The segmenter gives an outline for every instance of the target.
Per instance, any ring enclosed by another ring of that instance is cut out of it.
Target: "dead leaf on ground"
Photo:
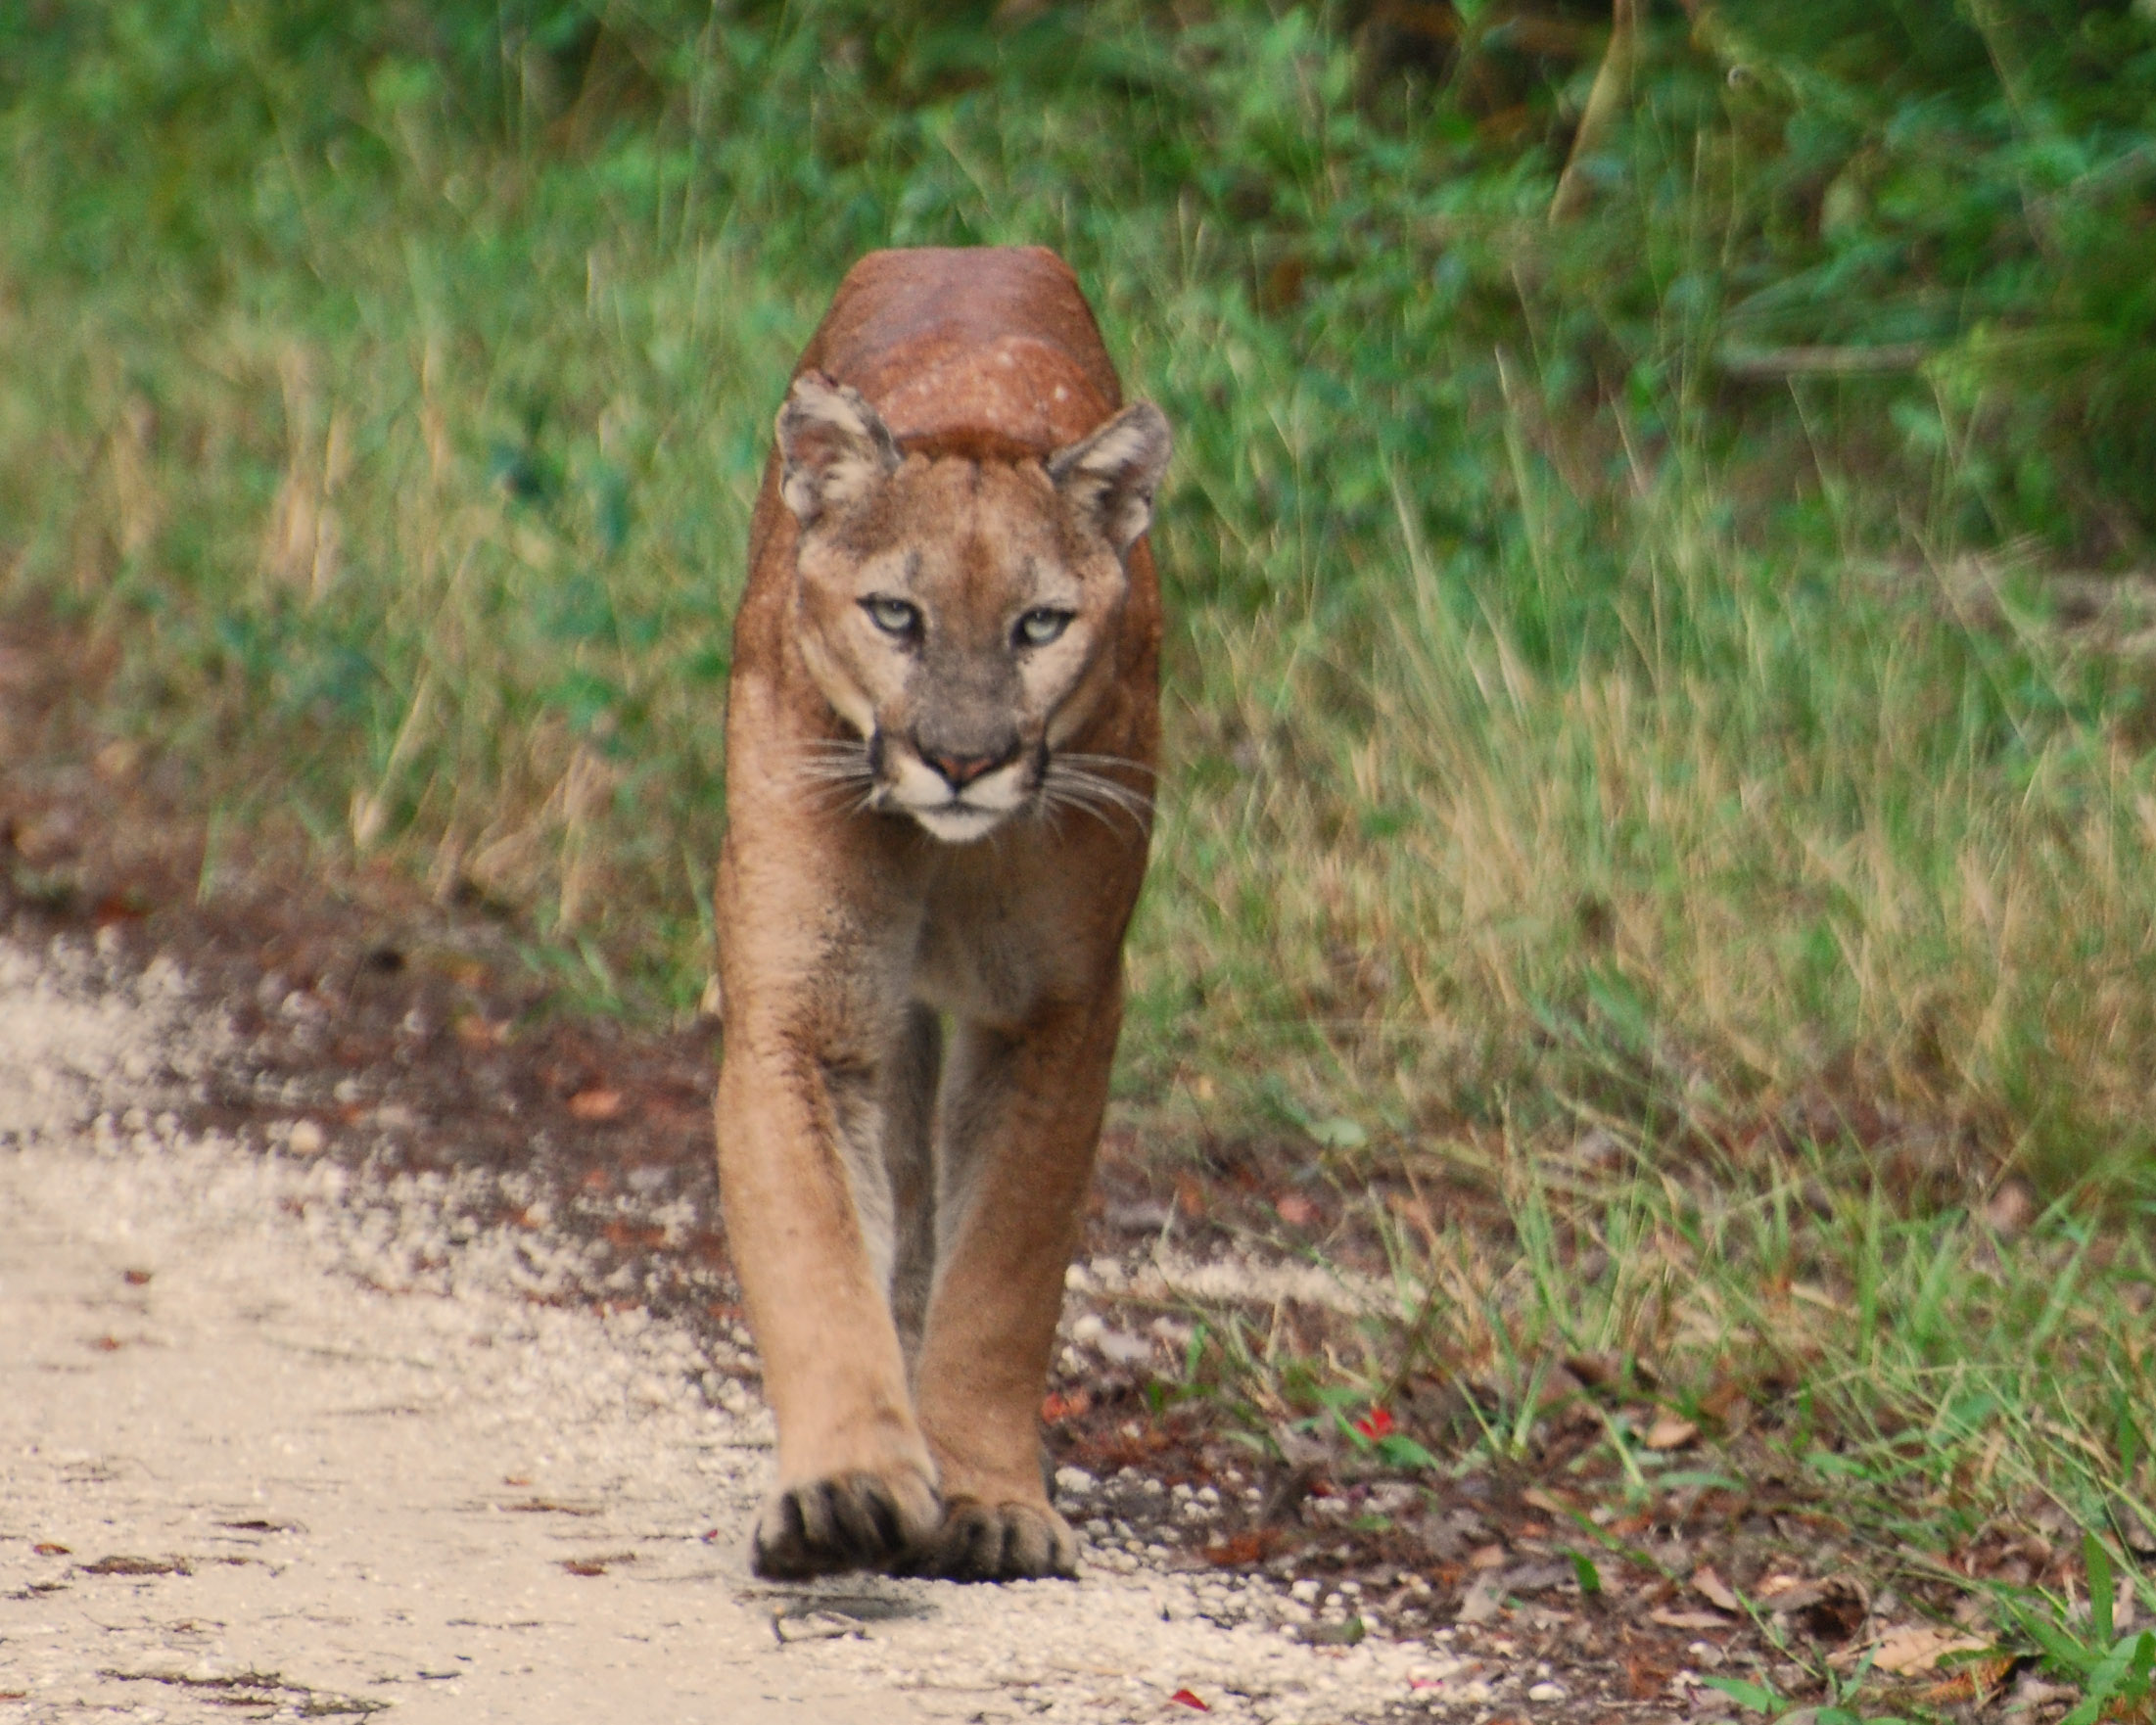
[[[559,1564],[569,1573],[581,1576],[599,1576],[607,1573],[611,1565],[636,1562],[636,1553],[630,1551],[623,1551],[585,1558],[562,1560]]]
[[[1282,1221],[1291,1227],[1308,1227],[1318,1219],[1317,1205],[1308,1197],[1296,1192],[1288,1192],[1275,1201],[1274,1209]]]
[[[1690,1586],[1722,1611],[1735,1613],[1741,1610],[1741,1603],[1735,1593],[1711,1565],[1703,1564],[1690,1576]]]
[[[1958,1668],[1953,1674],[1928,1687],[1924,1699],[1933,1705],[1942,1706],[1970,1702],[1988,1703],[2017,1663],[2013,1655],[2001,1655],[1972,1660]]]
[[[592,1087],[578,1092],[568,1099],[568,1108],[574,1118],[586,1122],[601,1122],[615,1119],[623,1112],[625,1100],[621,1092],[601,1087]]]
[[[1045,1397],[1041,1410],[1041,1417],[1045,1423],[1055,1424],[1066,1420],[1082,1417],[1091,1410],[1092,1396],[1083,1386],[1067,1392],[1052,1392]]]
[[[1276,1528],[1260,1528],[1234,1534],[1204,1549],[1203,1556],[1206,1562],[1216,1567],[1240,1567],[1261,1562],[1274,1554],[1282,1544],[1283,1536]]]
[[[1727,1619],[1716,1613],[1701,1610],[1672,1610],[1665,1608],[1657,1608],[1649,1612],[1650,1621],[1664,1627],[1688,1630],[1724,1629],[1730,1627]]]
[[[112,1555],[82,1566],[82,1573],[107,1576],[133,1576],[189,1575],[192,1571],[186,1560],[176,1557],[158,1559],[121,1555]]]
[[[1674,1415],[1665,1414],[1657,1418],[1644,1438],[1645,1447],[1655,1451],[1668,1451],[1686,1447],[1697,1439],[1700,1430],[1697,1424]]]
[[[1930,1624],[1892,1626],[1873,1644],[1875,1668],[1896,1675],[1916,1675],[1934,1670],[1943,1658],[1956,1653],[1980,1653],[1989,1650],[1992,1644],[1987,1639]]]

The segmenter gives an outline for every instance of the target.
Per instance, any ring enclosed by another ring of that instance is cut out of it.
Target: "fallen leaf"
[[[1951,1675],[1930,1686],[1925,1693],[1925,1699],[1935,1706],[1973,1702],[1982,1704],[1989,1701],[2013,1668],[2016,1661],[2011,1655],[1998,1655],[1973,1660],[1961,1666]]]
[[[1672,1610],[1664,1608],[1657,1608],[1649,1612],[1650,1620],[1662,1626],[1686,1630],[1726,1629],[1730,1626],[1726,1618],[1715,1613],[1699,1610]]]
[[[1657,1418],[1644,1438],[1645,1447],[1655,1451],[1670,1451],[1688,1446],[1699,1436],[1699,1428],[1694,1422],[1669,1414],[1664,1414]]]
[[[1044,1422],[1052,1424],[1067,1420],[1081,1417],[1090,1411],[1092,1405],[1090,1393],[1081,1386],[1068,1393],[1052,1392],[1044,1400],[1041,1410],[1041,1417]]]
[[[1207,1562],[1217,1567],[1238,1567],[1261,1562],[1275,1552],[1282,1542],[1282,1534],[1275,1528],[1260,1528],[1234,1534],[1204,1549],[1203,1555]]]
[[[1374,1406],[1364,1415],[1351,1422],[1355,1430],[1366,1438],[1375,1441],[1391,1434],[1395,1429],[1395,1421],[1390,1412],[1382,1406]]]
[[[86,1574],[130,1576],[188,1575],[192,1572],[185,1560],[177,1558],[153,1559],[114,1554],[84,1566],[81,1571]]]
[[[39,1542],[31,1548],[36,1555],[51,1557],[71,1555],[70,1548],[56,1542]]]
[[[1507,1561],[1507,1554],[1503,1545],[1493,1543],[1476,1549],[1470,1554],[1468,1561],[1470,1568],[1485,1571],[1502,1568]]]
[[[1192,1691],[1186,1688],[1177,1690],[1168,1700],[1172,1702],[1198,1710],[1211,1711],[1210,1705]]]
[[[145,1286],[153,1280],[154,1272],[144,1269],[135,1268],[123,1271],[122,1278],[127,1286]]]
[[[1891,1627],[1874,1645],[1874,1667],[1895,1675],[1916,1675],[1936,1669],[1942,1658],[1954,1653],[1987,1651],[1992,1646],[1989,1640],[1928,1624]]]
[[[1740,1602],[1735,1594],[1711,1565],[1702,1564],[1690,1577],[1690,1585],[1711,1604],[1724,1611],[1735,1613],[1741,1609]]]
[[[2035,1195],[2027,1184],[2017,1179],[2007,1179],[1985,1206],[1985,1221],[1999,1235],[2010,1237],[2025,1231],[2036,1214],[2037,1206]]]
[[[1540,1487],[1530,1487],[1522,1493],[1522,1502],[1527,1506],[1554,1515],[1569,1516],[1570,1513],[1569,1506],[1548,1491]]]
[[[781,1646],[801,1641],[864,1637],[867,1631],[861,1622],[837,1612],[815,1610],[795,1614],[781,1611],[772,1619],[774,1633]]]
[[[1306,1227],[1317,1221],[1318,1209],[1312,1200],[1300,1193],[1289,1192],[1277,1199],[1274,1207],[1281,1220],[1292,1227]]]
[[[604,1122],[618,1117],[624,1110],[624,1097],[620,1092],[602,1087],[591,1087],[578,1092],[569,1098],[567,1106],[573,1117],[584,1122]]]
[[[95,1351],[114,1352],[120,1350],[125,1344],[119,1339],[110,1334],[106,1334],[93,1339],[89,1344]]]
[[[605,1562],[586,1560],[562,1560],[561,1566],[570,1574],[586,1577],[601,1576],[607,1574],[607,1565]]]

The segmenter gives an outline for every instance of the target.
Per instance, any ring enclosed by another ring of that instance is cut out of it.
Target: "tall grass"
[[[1184,27],[1115,9],[954,23],[828,6],[774,12],[441,12],[416,39],[401,15],[206,4],[194,12],[86,7],[19,48],[5,137],[19,192],[0,218],[0,487],[13,592],[51,594],[122,649],[109,719],[182,757],[236,816],[290,815],[335,854],[386,853],[586,949],[645,999],[692,1001],[706,960],[699,904],[717,834],[726,627],[772,400],[831,282],[871,244],[1047,240],[1078,263],[1134,376],[1178,421],[1182,455],[1160,535],[1179,614],[1162,862],[1136,938],[1138,1091],[1264,1064],[1271,1094],[1407,1133],[1541,1096],[1718,1130],[1790,1112],[1815,1132],[1854,1096],[2054,1176],[2145,1148],[2155,1052],[2148,769],[2135,675],[2049,642],[2038,598],[2007,584],[2023,632],[1972,625],[1947,579],[1992,470],[2090,472],[2074,439],[1986,441],[1969,388],[2018,305],[2031,343],[2060,315],[2014,261],[2081,263],[2066,240],[2145,188],[2138,134],[2107,108],[2026,117],[2032,79],[2071,95],[2098,87],[2015,52],[2019,92],[1998,83],[1999,41],[1946,20],[1879,90],[1724,19],[1707,50],[1664,38],[1589,219],[1554,232],[1542,215],[1592,43],[1537,86],[1548,148],[1491,145],[1465,73],[1403,118],[1369,94],[1348,43],[1305,13],[1232,9]],[[1727,344],[1918,335],[1941,343],[1939,368],[1906,380],[1730,384],[1715,369]],[[1984,316],[1941,310],[1942,264],[1987,233],[2004,262],[1964,279]],[[1955,139],[1995,147],[1951,210],[1918,203]],[[1996,207],[2039,172],[2039,133],[2079,171],[2020,222]],[[2133,517],[2131,475],[2065,538]],[[2141,25],[2101,25],[2150,63]]]

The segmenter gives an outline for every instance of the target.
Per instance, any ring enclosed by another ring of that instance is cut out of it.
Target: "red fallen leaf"
[[[1236,1533],[1205,1548],[1202,1555],[1207,1562],[1217,1567],[1239,1567],[1258,1563],[1272,1555],[1282,1542],[1282,1536],[1277,1529],[1262,1528]]]
[[[130,1286],[139,1286],[146,1285],[153,1280],[154,1272],[143,1269],[127,1269],[122,1272],[123,1282]]]
[[[624,1110],[624,1097],[620,1092],[602,1087],[591,1087],[578,1092],[568,1099],[568,1108],[574,1118],[587,1122],[603,1122],[618,1117]]]
[[[118,1338],[107,1333],[94,1339],[88,1344],[97,1351],[112,1352],[120,1350],[125,1344]]]
[[[1187,1688],[1176,1691],[1169,1699],[1171,1702],[1178,1703],[1195,1709],[1207,1711],[1211,1710],[1210,1705]]]
[[[512,1487],[529,1487],[532,1482],[531,1476],[514,1475],[503,1477],[503,1484]]]
[[[40,1542],[31,1547],[36,1555],[51,1557],[71,1555],[70,1548],[56,1542]]]
[[[1396,1422],[1388,1410],[1382,1406],[1373,1406],[1361,1417],[1352,1422],[1353,1428],[1366,1438],[1375,1441],[1391,1434],[1396,1428]]]
[[[1041,1417],[1046,1423],[1056,1423],[1066,1420],[1081,1417],[1091,1410],[1091,1394],[1082,1387],[1067,1393],[1052,1392],[1044,1400],[1041,1410]]]
[[[1302,1193],[1289,1192],[1277,1199],[1274,1207],[1281,1220],[1292,1227],[1307,1227],[1318,1219],[1317,1205]]]
[[[666,1229],[654,1227],[638,1227],[618,1221],[607,1224],[603,1232],[609,1243],[624,1251],[646,1250],[662,1245],[666,1239]]]
[[[566,1571],[574,1575],[588,1577],[606,1575],[608,1566],[604,1562],[582,1560],[563,1560],[560,1564]]]

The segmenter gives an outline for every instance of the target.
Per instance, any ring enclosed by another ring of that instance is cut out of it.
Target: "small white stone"
[[[311,1119],[302,1119],[292,1123],[287,1140],[290,1148],[296,1154],[311,1156],[318,1153],[325,1147],[326,1138],[322,1128]]]
[[[1531,1686],[1527,1692],[1527,1699],[1539,1702],[1553,1702],[1567,1699],[1568,1692],[1564,1686],[1558,1683],[1545,1681]]]

